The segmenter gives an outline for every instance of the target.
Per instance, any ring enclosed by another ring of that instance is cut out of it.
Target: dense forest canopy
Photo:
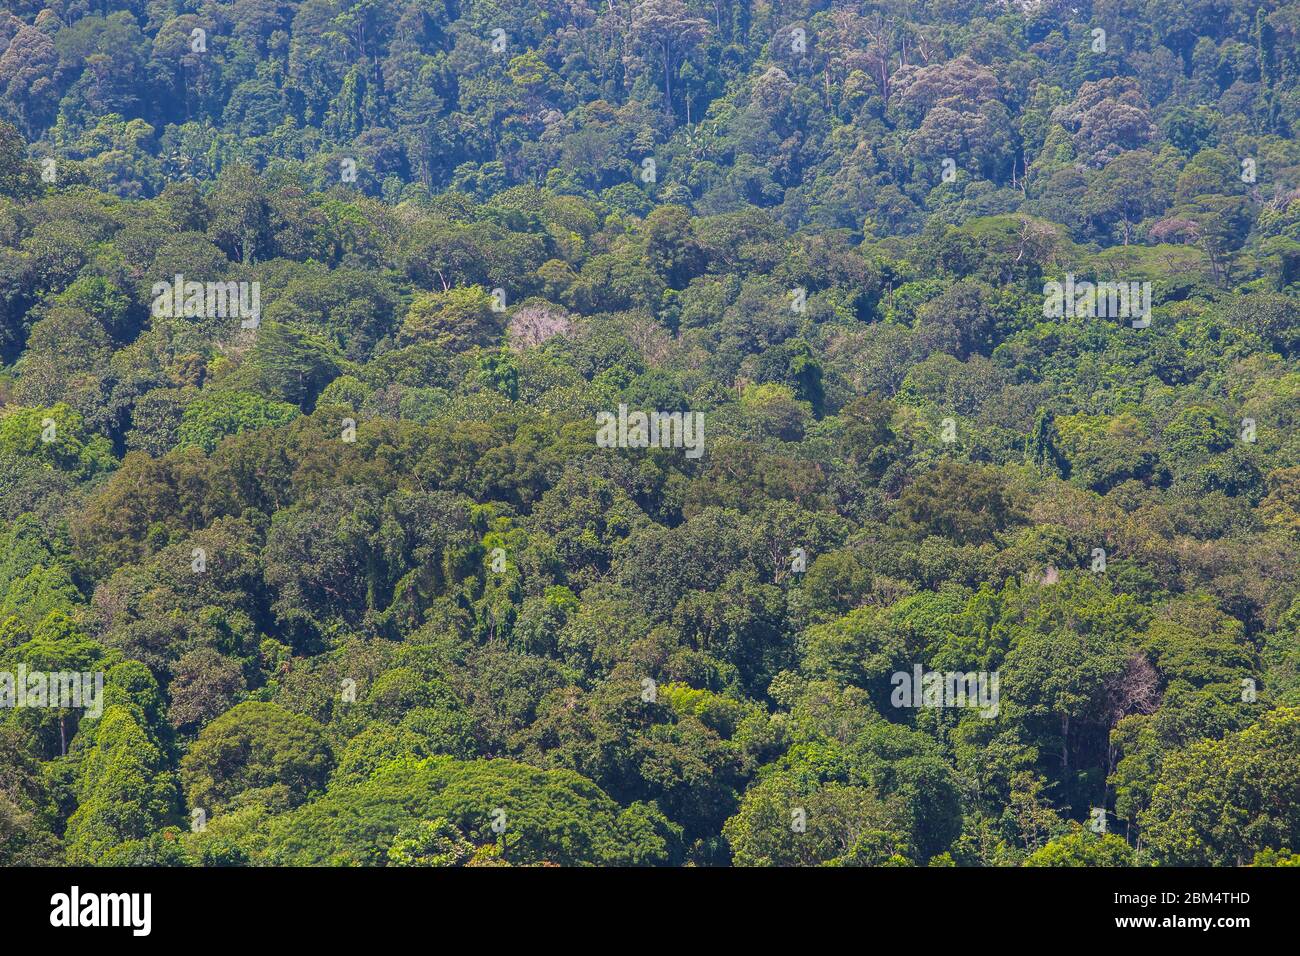
[[[0,14],[0,864],[1241,866],[1300,863],[1300,251],[1300,2],[1221,0],[742,2],[738,0],[11,0]],[[78,707],[54,700],[53,674],[90,676]]]

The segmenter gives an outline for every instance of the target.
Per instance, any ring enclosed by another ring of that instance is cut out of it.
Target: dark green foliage
[[[105,705],[0,707],[0,865],[874,865],[1077,866],[1285,864],[1300,850],[1300,561],[1300,52],[1297,3],[1131,4],[757,4],[671,0],[581,4],[321,0],[227,4],[23,3],[0,15],[0,698],[20,668],[102,674]],[[1149,315],[1075,303],[1053,312],[1051,289],[1149,282]],[[666,442],[598,441],[599,416],[661,413]],[[202,294],[196,309],[166,309],[176,277]],[[239,288],[258,291],[256,317],[217,305]]]
[[[334,760],[319,727],[311,719],[288,712],[276,705],[251,701],[240,704],[207,725],[182,760],[180,770],[189,805],[212,813],[243,794],[277,809],[298,804],[324,785]]]

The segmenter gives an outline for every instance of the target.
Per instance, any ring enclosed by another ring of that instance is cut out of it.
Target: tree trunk
[[[665,88],[665,113],[672,114],[671,89],[670,55],[668,44],[663,44],[664,58]]]
[[[1061,754],[1063,775],[1068,769],[1068,746],[1069,724],[1069,714],[1062,716],[1062,733],[1063,737]]]

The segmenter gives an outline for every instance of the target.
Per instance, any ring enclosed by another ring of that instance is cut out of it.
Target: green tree
[[[126,706],[107,707],[96,727],[92,746],[83,759],[77,785],[77,807],[69,819],[65,837],[68,863],[74,865],[92,865],[104,863],[112,850],[129,841],[143,839],[175,819],[179,807],[175,776],[167,767],[166,758]]]
[[[204,809],[210,816],[240,798],[257,800],[275,808],[293,807],[323,788],[333,764],[332,752],[318,725],[309,718],[289,712],[274,704],[251,701],[239,704],[207,725],[182,759],[179,771],[189,806]]]
[[[1029,867],[1120,867],[1136,865],[1137,855],[1124,839],[1114,834],[1094,834],[1076,825],[1068,835],[1050,841],[1028,857],[1023,865]]]

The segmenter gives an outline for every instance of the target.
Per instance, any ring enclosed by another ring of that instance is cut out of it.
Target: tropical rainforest
[[[0,14],[0,678],[0,864],[184,866],[1263,866],[1300,864],[1300,1],[1240,0],[8,0]],[[13,676],[59,672],[102,678],[97,707],[24,705]],[[600,415],[697,421],[699,445],[596,440]],[[992,709],[921,693],[900,706],[899,684],[921,674],[971,675],[997,693]],[[1052,312],[1048,288],[1144,287],[1150,307],[1117,314],[1100,295]]]

